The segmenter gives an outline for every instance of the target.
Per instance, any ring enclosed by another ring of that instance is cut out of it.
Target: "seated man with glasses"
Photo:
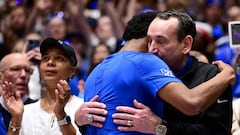
[[[2,59],[0,62],[0,84],[3,82],[7,81],[12,83],[14,87],[15,91],[17,91],[21,94],[24,104],[27,104],[35,102],[37,100],[32,100],[32,99],[28,97],[28,85],[30,77],[33,72],[33,69],[31,68],[31,64],[26,55],[21,53],[11,53],[2,58]],[[11,119],[11,115],[9,112],[6,107],[3,99],[1,95],[0,100],[0,112],[2,115],[3,119],[0,119],[0,120],[4,122],[5,127],[2,128],[7,131]],[[0,89],[1,91],[1,87]]]

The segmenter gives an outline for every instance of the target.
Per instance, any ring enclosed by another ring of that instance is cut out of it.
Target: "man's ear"
[[[192,36],[188,35],[183,39],[184,48],[183,49],[183,53],[185,54],[189,53],[192,47],[193,41],[193,40]]]

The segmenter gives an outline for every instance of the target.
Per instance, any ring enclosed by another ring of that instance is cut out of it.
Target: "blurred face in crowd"
[[[81,40],[79,37],[71,37],[70,40],[71,47],[73,48],[76,55],[76,56],[78,63],[78,67],[81,67],[82,61],[82,53],[85,53],[87,51],[86,46]]]
[[[26,17],[23,7],[18,7],[14,9],[13,10],[10,14],[10,19],[11,27],[15,30],[19,30],[25,27],[26,23]]]
[[[227,12],[228,21],[240,21],[240,7],[238,6],[233,6],[229,8]]]
[[[63,19],[58,17],[55,17],[50,20],[48,28],[51,36],[52,37],[59,40],[63,40],[65,39],[66,31],[66,25]]]
[[[100,40],[105,41],[111,37],[115,36],[114,35],[113,32],[112,23],[109,17],[108,16],[104,16],[100,18],[99,17],[98,24],[96,30],[96,32],[98,36],[100,39]]]
[[[102,61],[109,55],[110,55],[110,49],[106,46],[108,45],[103,44],[99,44],[98,47],[97,45],[94,51],[93,58],[93,63],[96,64],[100,63]]]
[[[13,52],[17,52],[21,53],[23,50],[24,44],[25,44],[24,40],[19,40],[17,41],[16,41],[12,50],[10,51]]]
[[[85,46],[86,46],[81,40],[79,37],[75,36],[76,37],[71,37],[70,40],[71,47],[73,48],[76,53],[80,55],[80,54],[82,51],[86,51],[84,47]]]
[[[156,54],[158,56],[165,61],[174,72],[180,70],[184,63],[183,61],[184,57],[183,53],[185,54],[189,52],[190,50],[185,49],[185,47],[184,40],[180,42],[177,38],[178,22],[177,18],[171,17],[167,20],[164,20],[157,17],[153,21],[150,25],[147,34],[149,38],[149,45],[148,43],[149,48],[149,52]]]
[[[221,22],[222,12],[223,10],[219,5],[213,4],[214,5],[210,5],[206,8],[205,12],[206,10],[206,17],[208,22],[212,25],[217,24],[215,23]]]
[[[75,72],[75,68],[71,66],[69,58],[65,55],[64,51],[59,48],[55,46],[51,46],[53,47],[48,48],[45,55],[43,55],[41,60],[40,67],[40,73],[43,80],[47,83],[52,84],[55,86],[58,81],[62,79],[67,80],[72,77],[72,76]]]
[[[30,63],[26,56],[26,55],[19,53],[12,53],[10,54],[5,56],[2,60],[0,64],[0,78],[2,82],[6,81],[11,82],[13,83],[15,91],[19,91],[20,92],[22,96],[27,94],[28,89],[28,85],[29,79],[33,71],[33,70],[30,65]]]

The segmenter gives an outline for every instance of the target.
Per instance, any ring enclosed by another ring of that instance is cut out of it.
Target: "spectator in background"
[[[112,53],[111,52],[110,47],[103,43],[100,43],[100,44],[94,47],[93,48],[92,53],[90,59],[90,65],[88,70],[87,72],[89,75],[91,71],[100,63],[108,56]],[[78,93],[78,97],[83,98],[83,97],[84,92],[83,94],[84,89],[82,88],[81,87],[82,84],[84,87],[83,81],[87,81],[86,80],[82,78],[83,79],[79,79],[77,88],[78,88],[76,92],[74,93]],[[72,81],[74,78],[71,80]]]
[[[84,20],[80,19],[76,20],[75,21],[77,28],[82,30],[86,35],[87,43],[91,46],[95,46],[99,44],[101,42],[106,44],[110,47],[112,52],[117,52],[121,47],[121,37],[124,26],[122,21],[119,15],[114,6],[112,1],[106,1],[103,6],[103,8],[105,12],[99,11],[101,12],[101,16],[97,19],[96,17],[97,21],[96,27],[92,27],[87,23],[87,19],[85,15],[82,13],[84,13],[84,9],[86,6],[83,1],[78,1],[77,5],[78,10],[78,14],[74,13],[73,14],[73,18],[84,18]]]
[[[240,133],[240,99],[238,96],[233,102],[233,113],[232,128],[232,135],[239,135]],[[240,77],[239,79],[240,73],[240,54],[238,54],[238,56],[235,62],[234,67],[235,71],[237,75],[236,78],[237,76],[237,82],[235,82],[239,84],[240,82]],[[239,86],[240,87],[238,84],[237,86],[238,88],[235,89],[240,89]]]
[[[240,9],[239,5],[234,5],[230,7],[229,7],[227,11],[227,16],[228,22],[231,21],[240,21],[240,16],[239,12],[240,14]]]
[[[77,27],[73,27],[78,25],[74,22],[81,19],[77,19],[72,15],[74,15],[73,11],[69,10],[68,9],[69,16],[65,16],[67,14],[62,11],[55,12],[55,13],[50,16],[48,16],[48,23],[46,29],[49,33],[47,35],[48,37],[52,37],[56,39],[61,40],[73,47],[75,54],[76,52],[77,62],[78,62],[77,67],[78,67],[76,72],[72,79],[68,82],[71,88],[71,94],[74,95],[78,96],[79,92],[78,87],[77,89],[78,81],[82,79],[86,80],[87,75],[87,71],[89,64],[87,58],[87,53],[89,48],[84,33],[82,33]],[[73,29],[75,30],[69,29],[70,24],[72,24],[71,28],[72,27],[76,29]],[[70,5],[66,3],[68,8],[69,6]]]
[[[82,100],[74,96],[70,96],[70,88],[67,81],[71,78],[74,73],[76,69],[77,62],[75,54],[73,49],[69,46],[58,40],[52,38],[48,38],[44,40],[40,46],[40,50],[42,57],[40,65],[40,69],[41,77],[45,83],[46,91],[41,99],[37,102],[23,107],[23,104],[21,100],[19,100],[19,95],[12,90],[11,84],[6,82],[2,85],[4,93],[3,94],[4,99],[7,104],[6,105],[12,115],[11,126],[8,130],[8,134],[47,134],[80,135],[78,129],[74,123],[74,114],[78,106],[82,104]],[[12,130],[12,127],[20,127],[16,131]],[[14,93],[17,97],[13,97]]]
[[[195,57],[199,60],[198,61],[206,63],[210,63],[209,62],[206,56],[202,54],[202,53],[197,51],[191,50],[190,53],[190,55]]]
[[[111,50],[109,46],[103,43],[101,43],[98,45],[93,47],[90,58],[90,64],[88,69],[87,70],[87,75],[89,75],[94,68],[100,63],[108,56],[111,54]],[[77,88],[79,88],[74,91],[74,95],[75,93],[77,94],[78,92],[78,97],[83,98],[83,94],[84,90],[82,87],[83,86],[84,88],[84,83],[85,83],[87,76],[86,78],[82,78],[78,77],[79,78]],[[74,82],[74,86],[72,87],[76,87]],[[74,77],[73,79],[69,82],[73,81]]]
[[[41,58],[40,49],[40,43],[42,42],[43,38],[39,33],[35,32],[29,32],[31,33],[27,33],[24,39],[25,39],[25,43],[27,46],[26,53],[29,59],[32,64],[32,67],[34,70],[33,74],[31,75],[28,87],[29,87],[29,97],[33,99],[40,99],[41,97],[41,83],[39,71],[39,66]]]
[[[65,4],[63,0],[56,1],[54,0],[36,0],[38,1],[27,0],[22,3],[24,6],[29,8],[28,11],[29,15],[28,16],[28,21],[26,25],[28,27],[27,31],[35,31],[42,34],[43,37],[48,37],[48,33],[46,32],[48,19],[54,17],[60,10],[61,12],[64,7],[63,5]]]
[[[112,53],[111,52],[110,47],[103,43],[100,43],[100,44],[94,47],[91,55],[90,62],[90,66],[88,72],[89,75],[93,69],[100,63],[108,56]]]
[[[26,46],[28,46],[24,43],[27,43],[23,40],[25,39],[21,39],[17,40],[14,44],[12,49],[11,52],[16,52],[21,53],[26,51]]]
[[[67,25],[66,21],[64,17],[64,12],[60,11],[59,11],[48,18],[49,21],[47,25],[46,29],[49,33],[48,37],[52,37],[56,39],[64,41],[66,39],[67,31],[68,33],[67,29]]]
[[[39,65],[41,57],[40,51],[39,48],[40,44],[42,41],[42,37],[39,33],[35,32],[30,32],[28,33],[27,33],[23,41],[23,39],[18,40],[14,46],[12,52],[25,53],[31,63],[31,67],[35,70],[34,71],[30,78],[29,85],[29,97],[33,99],[39,99],[41,96],[41,84],[39,72]]]
[[[177,0],[179,1],[171,0],[167,0],[167,8],[168,10],[173,9],[186,12],[188,7],[187,8],[189,1],[190,0]]]
[[[1,83],[2,83],[6,82],[4,81],[11,82],[13,86],[13,91],[21,93],[20,94],[24,104],[28,104],[37,101],[30,98],[29,99],[28,92],[28,85],[30,77],[33,72],[33,69],[31,68],[31,64],[29,60],[26,55],[27,54],[17,53],[10,53],[3,58],[0,63],[0,77]],[[4,121],[5,126],[5,130],[7,131],[10,121],[11,117],[12,117],[8,109],[7,108],[2,96],[0,98],[0,111],[3,117],[2,121]]]
[[[236,56],[236,49],[230,47],[229,37],[228,33],[221,38],[219,38],[216,42],[216,46],[215,59],[218,60],[222,60],[226,63],[233,65],[233,60]],[[240,19],[240,15],[239,17],[240,11],[240,7],[238,6],[231,6],[227,11],[227,22],[234,21],[239,21]]]
[[[79,81],[81,80],[85,81],[87,77],[87,71],[89,67],[89,60],[87,59],[88,47],[86,40],[83,33],[79,32],[71,32],[67,34],[66,41],[69,42],[69,43],[74,50],[76,54],[77,60],[78,62],[76,72],[74,76],[73,76],[69,82],[69,84],[71,88],[71,94],[74,95],[75,95],[81,98],[83,97],[82,93],[79,92],[78,85]]]
[[[115,52],[117,52],[121,47],[121,41],[119,37],[116,37],[114,30],[113,24],[111,23],[113,23],[110,17],[106,15],[102,16],[98,19],[96,28],[95,30],[96,34],[99,39],[99,43],[101,42],[107,44],[110,48],[112,53]]]
[[[10,51],[11,49],[12,51],[13,45],[18,39],[24,38],[26,32],[27,14],[23,6],[21,6],[19,5],[13,8],[12,8],[9,16],[9,20],[6,19],[5,21],[10,21],[3,24],[5,24],[3,32],[5,37],[5,43],[8,47]]]
[[[192,46],[192,50],[195,50],[200,52],[204,54],[207,58],[209,62],[210,62],[214,61],[215,49],[215,45],[213,41],[212,31],[212,27],[207,23],[203,22],[195,21],[196,26],[197,34],[195,38],[194,45]]]
[[[223,20],[222,16],[224,12],[224,0],[205,0],[205,19],[206,19],[205,21],[211,25],[213,30],[213,40],[215,41],[226,34],[226,25],[224,21]]]

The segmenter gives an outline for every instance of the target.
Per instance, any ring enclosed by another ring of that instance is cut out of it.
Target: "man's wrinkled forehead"
[[[1,60],[0,65],[0,69],[2,69],[6,67],[14,66],[19,65],[23,65],[30,66],[30,62],[27,57],[28,56],[21,54],[17,53],[14,53],[7,55]]]
[[[165,37],[161,35],[149,35],[151,34],[147,35],[147,36],[149,40],[161,40],[165,39]]]

